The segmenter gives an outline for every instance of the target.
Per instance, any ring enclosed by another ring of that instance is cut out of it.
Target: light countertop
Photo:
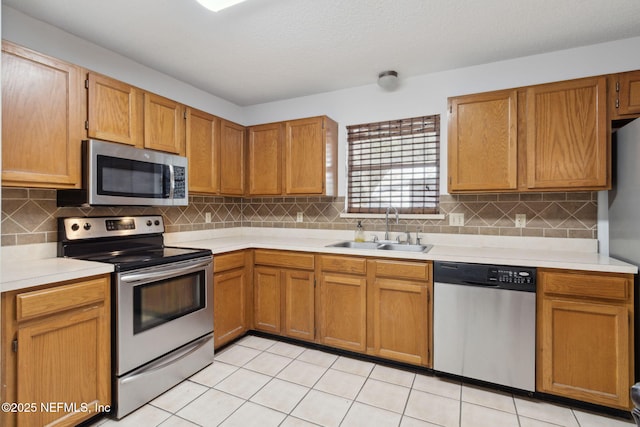
[[[597,240],[587,239],[516,238],[515,237],[423,234],[423,243],[434,244],[433,248],[427,253],[354,249],[331,247],[326,245],[353,238],[353,232],[332,230],[248,228],[227,229],[165,234],[165,245],[210,249],[215,254],[253,248],[284,250],[404,259],[479,263],[581,270],[590,271],[637,274],[638,267],[597,253]],[[49,244],[2,247],[0,266],[0,288],[2,292],[113,272],[113,265],[56,257],[56,244]],[[373,236],[367,233],[367,241]]]

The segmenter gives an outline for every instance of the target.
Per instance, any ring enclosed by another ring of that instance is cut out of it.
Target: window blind
[[[400,213],[423,214],[438,213],[439,195],[439,157],[440,119],[439,115],[419,117],[348,126],[348,170],[347,211],[351,213],[384,213],[389,205],[397,208]]]

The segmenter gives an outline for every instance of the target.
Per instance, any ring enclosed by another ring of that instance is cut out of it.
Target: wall
[[[344,197],[251,198],[247,199],[206,196],[191,196],[188,207],[156,208],[56,208],[56,190],[13,188],[3,188],[1,245],[6,246],[57,241],[57,217],[82,216],[157,214],[163,215],[167,232],[198,230],[244,226],[260,227],[332,229],[351,230],[355,229],[356,220],[352,218],[340,218],[344,205]],[[445,213],[456,212],[465,214],[466,227],[450,227],[445,220],[401,220],[397,226],[391,217],[390,230],[396,232],[412,232],[525,236],[575,238],[597,238],[596,192],[573,193],[491,194],[486,195],[442,196],[441,211]],[[385,230],[384,219],[365,219],[363,224],[367,232]],[[526,213],[528,222],[527,228],[514,228],[514,213]],[[205,212],[212,212],[212,223],[205,223]],[[301,223],[296,222],[297,212],[302,212],[305,220]]]
[[[83,40],[7,7],[2,6],[2,37],[72,62],[245,125],[325,114],[339,122],[339,197],[345,194],[346,125],[439,113],[442,119],[441,134],[442,147],[441,158],[446,159],[447,128],[444,124],[447,116],[447,97],[457,95],[636,69],[640,69],[640,56],[629,54],[637,51],[640,37],[426,75],[404,78],[400,69],[401,85],[395,92],[384,92],[375,84],[242,108]],[[527,195],[510,195],[450,196],[446,194],[446,179],[441,179],[442,204],[443,212],[465,211],[468,222],[465,228],[451,228],[442,220],[402,220],[398,231],[421,228],[425,231],[575,237],[593,237],[606,235],[607,220],[601,217],[598,231],[597,196],[593,193],[558,193]],[[186,209],[175,208],[164,211],[170,231],[231,226],[235,224],[283,227],[353,228],[356,220],[339,218],[344,202],[343,197],[319,200],[313,198],[236,200],[208,197],[192,199],[194,206]],[[2,245],[55,240],[55,218],[59,216],[100,214],[94,210],[60,210],[50,203],[56,197],[45,191],[30,189],[4,189],[2,196]],[[528,214],[529,224],[526,229],[514,229],[512,206]],[[213,223],[207,225],[202,219],[203,208],[218,214]],[[304,211],[309,221],[300,225],[290,213],[299,209]],[[369,229],[382,229],[382,220],[367,220],[364,225]],[[446,160],[441,163],[442,176],[446,176]],[[39,223],[31,218],[35,213],[44,219]],[[122,213],[132,213],[128,210],[116,210]]]
[[[345,195],[346,126],[383,120],[404,118],[435,114],[441,114],[441,159],[447,159],[446,143],[447,139],[447,98],[453,96],[529,85],[618,72],[640,69],[640,55],[636,55],[640,41],[640,37],[629,39],[470,67],[432,74],[404,78],[400,68],[400,86],[395,92],[385,92],[375,84],[281,101],[245,107],[247,124],[265,123],[293,118],[326,114],[339,123],[339,195]],[[441,165],[441,176],[446,177],[446,160]],[[441,193],[446,193],[446,179],[441,179]],[[339,66],[335,76],[339,79]]]
[[[65,32],[58,28],[32,18],[12,8],[2,5],[2,38],[43,53],[109,76],[149,91],[242,124],[245,122],[243,109],[236,105],[136,62],[130,59]]]

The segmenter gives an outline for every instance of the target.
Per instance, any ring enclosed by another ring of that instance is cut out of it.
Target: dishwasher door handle
[[[485,283],[473,281],[466,281],[466,280],[461,284],[466,285],[481,287],[496,288],[500,286],[498,283],[493,284],[493,283],[487,284],[489,283]]]

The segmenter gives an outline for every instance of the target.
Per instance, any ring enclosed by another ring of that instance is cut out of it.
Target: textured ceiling
[[[626,38],[640,36],[640,0],[287,0],[250,0],[217,13],[210,12],[192,0],[2,0],[2,4],[13,8],[241,106],[249,105],[374,83],[380,70],[394,69],[405,77]]]

